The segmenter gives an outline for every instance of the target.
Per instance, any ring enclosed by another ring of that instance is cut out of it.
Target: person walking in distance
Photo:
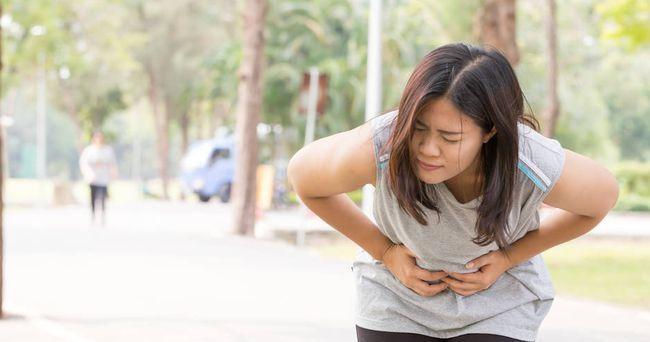
[[[106,200],[108,196],[108,186],[110,181],[117,178],[117,170],[115,154],[112,148],[104,143],[104,134],[100,132],[95,132],[92,137],[92,143],[83,150],[79,159],[79,164],[82,175],[85,181],[89,184],[90,192],[91,219],[93,224],[95,224],[96,218],[96,211],[101,211],[101,225],[105,227],[106,221]]]

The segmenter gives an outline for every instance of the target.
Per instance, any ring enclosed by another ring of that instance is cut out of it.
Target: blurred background
[[[616,175],[622,191],[615,210],[591,233],[544,253],[559,297],[540,333],[540,341],[582,340],[650,340],[650,302],[650,55],[650,2],[639,0],[468,0],[464,1],[350,0],[301,1],[139,0],[1,0],[2,60],[0,122],[2,133],[2,227],[0,290],[0,339],[4,341],[243,341],[257,337],[281,341],[354,341],[353,284],[349,267],[358,247],[300,206],[286,179],[286,165],[293,154],[307,142],[356,127],[377,114],[396,108],[408,76],[421,58],[433,48],[453,41],[498,46],[514,66],[532,113],[539,119],[544,134],[559,140],[563,146],[603,163]],[[114,152],[117,177],[110,183],[105,223],[97,224],[91,219],[89,190],[79,168],[79,156],[98,130]],[[361,207],[364,196],[361,189],[349,194]]]

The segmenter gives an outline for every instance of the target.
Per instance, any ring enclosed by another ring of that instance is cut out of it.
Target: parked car
[[[206,140],[202,140],[194,143],[189,147],[188,151],[181,161],[181,181],[185,191],[195,194],[201,202],[207,202],[213,197],[217,197],[224,203],[229,202],[234,174],[235,161],[234,160],[234,139],[230,137]]]

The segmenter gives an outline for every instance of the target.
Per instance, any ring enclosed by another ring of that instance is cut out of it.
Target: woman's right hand
[[[443,291],[447,288],[447,284],[443,282],[435,284],[430,284],[427,282],[436,282],[448,275],[445,271],[432,272],[419,267],[416,263],[415,254],[402,244],[392,244],[386,251],[383,256],[383,263],[389,270],[400,282],[413,291],[422,296],[431,297]]]

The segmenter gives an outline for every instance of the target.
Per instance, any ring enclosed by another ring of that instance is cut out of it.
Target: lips
[[[418,159],[418,164],[422,169],[430,171],[438,169],[442,167],[441,165],[429,164],[422,161]]]

